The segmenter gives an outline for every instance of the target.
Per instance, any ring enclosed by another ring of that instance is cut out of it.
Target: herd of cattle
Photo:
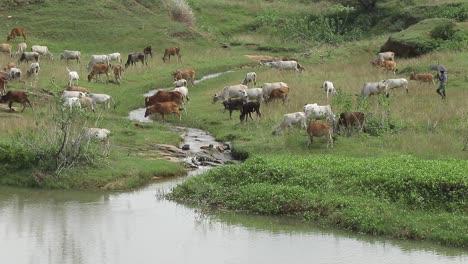
[[[224,111],[228,110],[232,120],[232,112],[236,110],[240,111],[240,123],[244,122],[255,113],[257,118],[261,117],[260,106],[261,102],[267,104],[276,100],[281,100],[284,105],[287,101],[290,89],[287,83],[283,82],[264,83],[261,87],[249,88],[250,84],[257,85],[257,74],[253,72],[248,72],[242,83],[225,87],[213,96],[212,104],[221,101],[224,107]],[[365,129],[365,114],[361,112],[351,112],[341,113],[337,119],[330,105],[319,105],[315,103],[304,105],[302,111],[284,114],[283,119],[273,132],[274,136],[283,130],[296,125],[307,129],[309,146],[315,137],[326,136],[329,146],[333,147],[333,132],[343,126],[348,134],[353,127],[357,127],[361,131]],[[158,90],[154,95],[145,98],[145,117],[155,114],[160,114],[164,123],[164,116],[173,113],[181,118],[179,110],[183,109],[186,114],[186,104],[189,100],[189,85],[195,85],[195,71],[191,69],[179,69],[172,73],[175,88],[171,91]],[[147,65],[148,58],[153,56],[152,47],[148,46],[141,52],[132,53],[127,56],[127,62],[122,66],[121,54],[117,52],[109,54],[97,55],[92,55],[87,65],[89,82],[102,74],[106,75],[108,82],[111,71],[113,71],[116,82],[120,84],[123,72],[131,65],[140,62]],[[112,96],[105,94],[90,93],[88,89],[78,86],[79,73],[66,67],[68,74],[68,86],[62,91],[60,95],[64,108],[90,108],[94,113],[97,104],[103,104],[108,110],[111,106]],[[11,45],[3,43],[0,47],[0,52],[6,52],[12,57],[19,57],[18,63],[32,61],[27,72],[27,78],[33,76],[36,83],[40,71],[39,56],[45,56],[53,61],[53,55],[49,50],[47,46],[33,45],[30,52],[26,51],[27,47],[26,43],[19,43],[17,51],[13,54]],[[22,91],[6,91],[8,82],[17,79],[21,81],[22,74],[20,69],[16,67],[15,63],[9,63],[0,74],[0,103],[7,102],[11,111],[13,102],[23,104],[22,112],[28,104],[32,108],[26,92]],[[365,83],[361,91],[361,96],[366,97],[377,94],[388,94],[389,89],[402,88],[408,92],[408,80],[401,78],[399,79],[388,79],[372,83]],[[394,52],[384,52],[378,54],[372,64],[378,67],[395,74],[397,70]],[[260,62],[259,64],[282,70],[293,70],[300,73],[306,69],[296,60],[284,60]],[[60,60],[75,60],[80,64],[81,56],[81,51],[65,50],[60,54]],[[165,50],[162,60],[168,62],[171,56],[176,56],[181,63],[180,47],[170,47]],[[326,93],[326,97],[338,95],[332,81],[324,81],[321,87]],[[416,74],[412,73],[409,80],[434,83],[432,74]],[[24,29],[17,28],[12,30],[7,39],[11,40],[16,36],[23,36],[26,41],[26,35]],[[102,140],[108,141],[108,135],[110,131],[106,129],[103,133],[97,131],[97,135],[106,135]],[[326,122],[317,122],[322,118]],[[117,64],[111,65],[114,60]],[[308,120],[312,121],[307,125]]]

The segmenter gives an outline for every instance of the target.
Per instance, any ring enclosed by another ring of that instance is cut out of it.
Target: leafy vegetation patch
[[[346,157],[309,155],[304,157],[298,156],[255,157],[238,166],[229,166],[210,171],[204,176],[191,179],[175,188],[169,197],[176,200],[205,205],[211,207],[273,215],[294,215],[326,224],[332,224],[359,231],[374,234],[380,234],[402,238],[416,238],[433,240],[441,243],[459,246],[468,246],[468,228],[462,223],[467,220],[466,211],[468,192],[468,179],[465,174],[468,169],[468,162],[455,160],[422,160],[407,156],[402,156],[375,158],[352,158]],[[440,226],[440,221],[446,221],[452,224]],[[444,237],[439,237],[439,233],[445,233]],[[438,234],[431,231],[438,229]]]

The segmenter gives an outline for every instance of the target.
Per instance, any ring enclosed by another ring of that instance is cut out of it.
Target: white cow
[[[63,106],[64,108],[67,107],[71,110],[76,107],[76,108],[81,109],[81,106],[80,99],[76,97],[65,97],[67,98],[62,98],[64,99]]]
[[[382,52],[377,54],[376,59],[377,61],[392,60],[394,61],[395,53],[390,51],[386,52]]]
[[[327,100],[329,96],[329,94],[330,94],[334,96],[338,95],[337,94],[337,92],[335,88],[333,83],[330,81],[324,81],[324,82],[321,87],[322,89],[323,87],[327,94]]]
[[[408,80],[404,78],[400,78],[398,79],[392,79],[382,80],[381,82],[385,84],[387,87],[386,89],[403,88],[405,89],[408,94]]]
[[[18,46],[18,48],[16,52],[15,53],[15,57],[16,57],[20,54],[21,54],[26,51],[27,48],[27,44],[23,42],[24,43],[19,43]]]
[[[388,97],[388,93],[387,86],[384,82],[380,81],[380,82],[369,83],[365,83],[363,87],[361,92],[361,96],[366,97],[377,94],[383,94],[385,93]]]
[[[272,83],[264,83],[262,86],[263,95],[263,99],[266,100],[268,99],[273,89],[282,88],[289,88],[287,83],[281,82],[276,82]]]
[[[298,72],[301,72],[306,69],[304,68],[296,61],[275,61],[271,62],[265,62],[264,64],[269,66],[273,68],[276,68],[282,70],[290,69],[294,70]]]
[[[251,89],[247,89],[246,92],[248,97],[248,101],[249,100],[260,102],[263,101],[263,89],[261,88],[249,88]]]
[[[256,73],[254,72],[250,72],[248,73],[247,73],[244,79],[242,84],[244,85],[248,85],[251,82],[253,82],[255,87],[256,83]]]
[[[107,55],[109,60],[109,62],[116,61],[118,61],[120,63],[122,62],[121,58],[121,54],[117,52],[113,53]]]
[[[317,119],[321,119],[326,118],[327,120],[331,120],[334,122],[336,121],[336,117],[334,113],[333,113],[330,105],[325,105],[321,106],[316,103],[312,104],[308,104],[304,105],[303,110],[305,114],[306,118]]]
[[[105,145],[105,149],[104,154],[107,155],[109,154],[110,146],[110,141],[109,137],[111,133],[111,131],[107,129],[101,128],[90,128],[84,127],[79,137],[83,140],[88,141],[94,141],[103,142]]]
[[[77,98],[86,96],[86,94],[82,92],[76,91],[69,91],[65,90],[65,92],[64,90],[61,96],[62,100],[64,100],[66,98]]]
[[[239,98],[245,101],[247,101],[247,95],[246,90],[248,87],[242,84],[238,84],[238,85],[227,86],[223,88],[223,89],[220,93],[216,93],[213,97],[213,101],[212,102],[213,104],[217,102],[219,100],[223,101],[228,100],[235,98]]]
[[[40,66],[38,62],[34,62],[30,64],[30,68],[27,71],[27,77],[29,77],[34,74],[37,79],[37,75],[38,76],[40,70]]]
[[[304,112],[297,112],[293,113],[285,114],[282,121],[272,133],[274,135],[280,134],[282,130],[286,128],[291,127],[296,124],[300,124],[300,128],[305,129],[306,127],[306,116]]]
[[[173,89],[173,91],[176,91],[181,93],[182,95],[182,106],[184,110],[185,114],[187,114],[185,103],[189,101],[189,97],[188,88],[184,86],[180,86]]]
[[[187,85],[187,80],[185,79],[181,79],[174,81],[174,83],[175,87],[182,87],[182,86],[186,87]]]
[[[79,75],[77,71],[70,71],[67,66],[66,69],[67,69],[69,78],[68,79],[68,86],[72,86],[73,82],[76,81],[76,86],[78,86]]]
[[[87,65],[87,69],[90,70],[92,69],[93,65],[100,63],[103,64],[110,64],[109,56],[107,55],[92,55],[88,64]]]
[[[112,97],[110,95],[104,94],[89,93],[85,95],[94,100],[95,105],[96,104],[103,104],[105,108],[110,109],[111,101],[113,101]]]
[[[95,111],[96,105],[93,99],[89,97],[85,96],[79,96],[79,99],[80,103],[83,108],[87,108],[87,107],[91,108],[94,113]]]
[[[21,55],[19,60],[18,61],[19,63],[25,61],[27,62],[35,60],[36,61],[38,61],[39,60],[39,56],[40,54],[36,52],[23,52]]]
[[[39,53],[41,55],[48,56],[49,59],[53,60],[53,55],[49,50],[47,46],[34,45],[31,47],[31,51]]]
[[[78,64],[79,62],[80,64],[81,53],[80,51],[64,50],[64,51],[60,56],[60,60],[64,60],[64,58],[67,62],[67,64],[69,60],[76,60]]]
[[[14,80],[19,79],[17,80],[21,81],[21,77],[22,73],[20,69],[15,67],[14,67],[9,70],[9,72],[10,80]]]

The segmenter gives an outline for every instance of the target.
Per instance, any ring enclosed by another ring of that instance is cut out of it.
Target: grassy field
[[[176,198],[188,202],[265,214],[293,214],[329,225],[336,225],[358,231],[404,238],[428,239],[455,246],[466,245],[465,229],[444,224],[434,235],[426,231],[454,216],[461,227],[466,220],[466,177],[461,173],[466,166],[468,151],[461,151],[468,137],[468,53],[466,47],[460,51],[444,49],[415,58],[397,58],[399,72],[394,76],[372,67],[370,62],[394,30],[375,36],[378,28],[387,28],[386,22],[364,32],[360,40],[342,42],[338,44],[295,42],[283,37],[278,23],[271,26],[268,22],[295,21],[297,12],[316,14],[329,12],[330,2],[307,4],[302,1],[227,1],[221,0],[189,1],[197,18],[194,26],[187,26],[170,19],[165,1],[139,0],[130,5],[125,1],[107,1],[77,5],[75,1],[42,0],[38,3],[0,10],[0,16],[5,17],[2,33],[6,35],[10,28],[20,26],[27,29],[29,47],[35,44],[48,45],[56,60],[40,59],[41,71],[37,88],[31,88],[28,80],[25,84],[13,82],[8,83],[9,90],[25,89],[29,91],[34,110],[27,108],[23,114],[0,111],[0,169],[9,173],[0,177],[0,184],[30,187],[77,189],[126,189],[147,184],[155,176],[173,176],[185,173],[184,167],[161,158],[151,145],[155,143],[178,144],[182,141],[172,127],[158,121],[151,124],[138,124],[127,119],[129,111],[145,106],[143,94],[153,89],[170,87],[172,83],[171,73],[178,68],[192,68],[196,70],[196,80],[207,74],[226,72],[218,77],[189,87],[191,99],[181,121],[171,116],[166,119],[172,124],[200,128],[210,131],[219,141],[232,141],[236,157],[248,160],[243,167],[231,166],[197,178],[179,187]],[[73,118],[74,134],[83,126],[105,127],[112,131],[110,157],[101,156],[102,147],[94,144],[88,151],[95,151],[93,164],[74,167],[57,176],[50,168],[55,146],[49,142],[62,121],[56,98],[40,91],[44,89],[56,94],[67,85],[67,67],[80,73],[79,85],[88,88],[93,92],[111,94],[116,104],[109,110],[99,109],[96,114],[84,113]],[[350,138],[337,134],[334,149],[327,149],[325,139],[318,139],[308,148],[305,130],[289,129],[277,136],[270,135],[286,113],[301,111],[305,103],[331,104],[336,114],[351,110],[365,111],[370,133],[354,133]],[[240,83],[246,72],[257,72],[259,83],[282,81],[289,84],[290,94],[287,105],[276,102],[261,105],[262,119],[240,124],[237,111],[231,121],[220,104],[211,104],[212,96],[225,86]],[[361,102],[357,96],[365,82],[373,82],[389,78],[409,78],[410,72],[425,73],[430,64],[441,63],[448,67],[447,99],[442,102],[432,85],[410,81],[408,95],[402,90],[391,91],[389,99],[375,96]],[[124,71],[122,84],[86,81],[86,65],[90,55],[120,52],[124,59],[128,53],[139,51],[151,44],[155,53],[146,66],[139,64]],[[413,188],[412,203],[430,200],[424,189],[419,189],[422,181],[411,186],[399,185],[412,178],[412,165],[422,166],[432,164],[417,174],[429,177],[434,185],[453,184],[459,191],[456,201],[445,203],[437,199],[420,207],[407,203],[405,186]],[[275,70],[262,66],[243,55],[271,55],[297,58],[306,69],[303,73]],[[331,193],[319,200],[324,191],[312,184],[306,191],[302,184],[319,180],[326,176],[313,173],[318,167],[325,168],[327,163],[342,165],[326,173],[335,179],[325,189]],[[220,198],[215,194],[223,191],[221,174],[232,178],[245,196]],[[161,59],[164,47],[181,46],[182,62],[163,63]],[[83,54],[81,63],[59,61],[59,54],[63,49],[80,50]],[[272,185],[254,177],[271,176],[268,162],[282,165],[275,167],[277,173],[288,176]],[[395,195],[373,197],[380,193],[362,186],[385,186],[389,182],[396,183]],[[320,87],[324,80],[333,80],[340,96],[328,99]],[[288,204],[295,199],[306,199],[300,210],[290,211],[275,210],[282,202]],[[237,170],[256,168],[257,164],[266,174],[254,172],[250,184],[243,184],[244,176],[236,174]],[[388,0],[378,6],[385,13],[399,13],[392,9],[399,0]],[[0,66],[17,59],[0,53]],[[431,173],[439,165],[447,170],[447,177],[438,181],[444,172]],[[377,164],[369,174],[362,173],[363,164]],[[289,192],[276,204],[270,194]],[[420,4],[432,6],[435,1],[416,1],[412,8]],[[258,203],[249,203],[251,195],[261,197]],[[15,47],[23,39],[17,38],[10,43]],[[24,73],[29,65],[20,63],[19,67]],[[298,172],[289,167],[297,160]],[[359,186],[355,183],[363,177],[367,180]],[[457,21],[459,26],[466,29],[466,22]],[[349,180],[336,185],[341,176]],[[227,15],[211,16],[221,10]],[[266,196],[271,203],[259,203]],[[222,48],[221,43],[228,43],[230,48]],[[381,218],[382,207],[387,211]],[[193,194],[202,194],[203,199]]]

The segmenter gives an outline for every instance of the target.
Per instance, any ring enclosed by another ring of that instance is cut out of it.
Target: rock
[[[220,146],[217,146],[216,149],[221,152],[224,152],[225,148],[224,150],[224,147]]]
[[[185,144],[182,146],[182,150],[189,150],[190,149],[190,145],[189,144]]]

